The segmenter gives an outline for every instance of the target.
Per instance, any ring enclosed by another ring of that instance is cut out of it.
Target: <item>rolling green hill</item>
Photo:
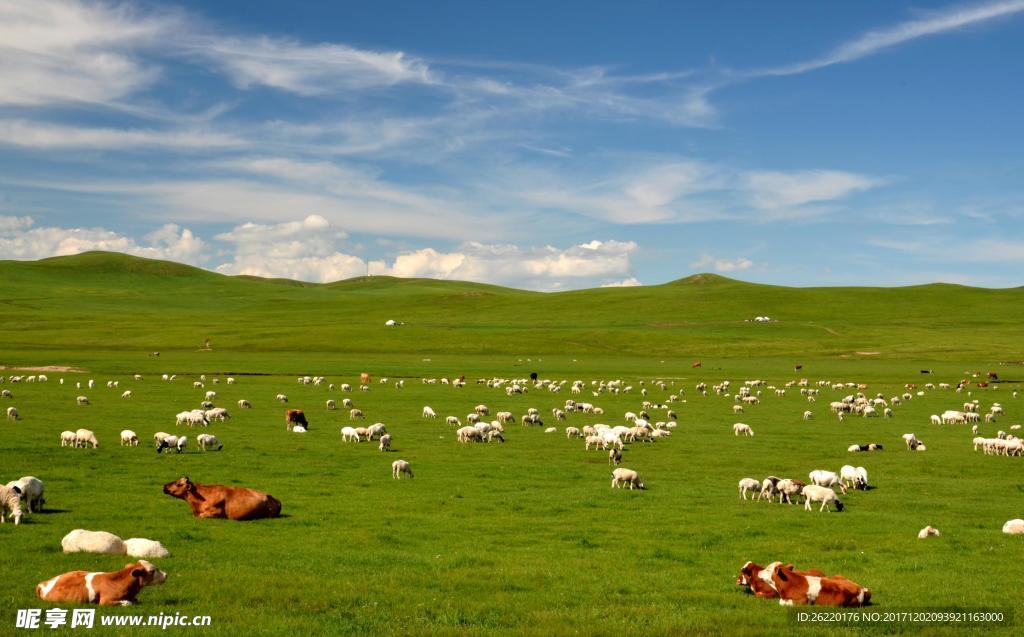
[[[751,357],[844,358],[874,356],[891,359],[1000,361],[1023,358],[1024,330],[1018,317],[1024,306],[1024,289],[983,289],[941,284],[894,288],[794,288],[746,283],[711,274],[699,274],[661,285],[540,293],[467,282],[367,276],[323,285],[223,275],[184,265],[111,253],[95,252],[31,262],[0,261],[0,313],[7,349],[25,354],[35,351],[193,351],[208,337],[219,352],[300,352],[356,355],[613,356],[690,359]],[[386,329],[383,322],[392,318],[406,323],[399,329]],[[749,320],[764,314],[776,320],[766,324]]]

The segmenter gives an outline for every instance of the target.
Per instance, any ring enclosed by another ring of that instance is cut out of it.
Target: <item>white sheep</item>
[[[288,403],[288,396],[282,393],[280,393],[275,396],[275,400],[282,403]]]
[[[803,412],[803,420],[807,421],[813,418],[813,412],[808,410]]]
[[[19,420],[19,412],[15,407],[11,406],[6,409],[6,416],[8,420]]]
[[[361,419],[365,418],[363,411],[357,408],[352,408],[349,413],[350,420]]]
[[[72,447],[76,446],[76,437],[75,432],[66,430],[61,433],[61,446],[63,447],[67,446]]]
[[[75,447],[87,447],[91,444],[94,449],[99,447],[98,441],[93,431],[84,428],[76,430],[75,435]]]
[[[623,485],[628,484],[630,489],[638,488],[642,490],[646,488],[644,483],[636,471],[620,467],[613,470],[612,475],[611,488],[623,488]]]
[[[1002,532],[1008,534],[1024,534],[1024,519],[1011,519],[1004,524],[1002,528]]]
[[[380,437],[379,446],[379,451],[384,452],[390,451],[390,447],[392,438],[391,438],[390,434],[385,434]]]
[[[76,398],[77,405],[86,405],[90,404],[89,400],[86,396],[82,395],[81,395]]]
[[[401,479],[402,475],[407,475],[411,479],[413,478],[413,474],[410,463],[404,460],[400,459],[392,462],[392,474],[394,479]]]
[[[345,442],[352,442],[359,443],[361,440],[359,434],[355,428],[346,426],[341,429],[342,441]]]
[[[918,534],[918,539],[925,539],[931,536],[937,537],[941,535],[940,531],[934,527],[929,525],[921,529]]]
[[[436,412],[429,406],[424,406],[422,410],[422,418],[432,419],[436,418]]]
[[[582,437],[582,434],[579,428],[575,427],[566,427],[565,431],[567,439],[570,439],[574,437]]]
[[[41,511],[45,503],[44,490],[44,482],[33,476],[25,476],[17,480],[7,483],[6,488],[11,489],[17,487],[20,492],[21,503],[25,505],[25,513],[31,513]]]
[[[83,529],[76,529],[66,534],[60,542],[64,553],[84,552],[110,554],[125,554],[126,548],[123,539],[111,533],[102,531],[91,531]]]
[[[251,402],[245,399],[240,399],[237,404],[239,408],[246,409],[252,408],[252,406]]]
[[[326,402],[326,409],[329,410],[336,410],[337,406],[336,401],[332,399],[328,399]]]
[[[452,426],[461,426],[460,420],[455,416],[448,416],[446,419],[446,424]]]
[[[10,488],[0,484],[0,523],[5,523],[9,511],[15,525],[19,525],[22,517],[21,500],[21,491],[19,487],[15,486]]]
[[[840,477],[837,473],[825,470],[814,470],[809,473],[809,477],[813,485],[817,486],[826,487],[838,486],[844,495],[847,491]]]
[[[751,478],[744,478],[739,481],[738,486],[741,497],[745,500],[747,499],[747,494],[749,491],[752,495],[751,500],[755,497],[760,490],[761,484],[758,480]]]
[[[754,433],[749,425],[742,423],[736,423],[733,425],[734,435],[738,436],[743,435],[749,436],[753,437]]]
[[[127,390],[122,393],[121,398],[124,399],[130,399],[132,396],[132,392],[131,390]]]
[[[382,423],[379,422],[374,424],[367,428],[367,440],[372,440],[380,437],[388,433],[386,426]]]
[[[139,438],[135,432],[131,430],[122,430],[120,433],[120,442],[121,446],[138,446],[139,442]]]
[[[837,513],[843,511],[844,506],[832,489],[823,486],[813,485],[807,485],[802,490],[802,495],[806,498],[805,503],[805,510],[811,511],[811,502],[822,502],[819,512],[825,511],[830,503],[835,505]]]
[[[196,439],[198,447],[203,451],[213,450],[215,449],[218,451],[222,450],[223,445],[215,435],[203,433],[205,434],[199,434]]]
[[[130,538],[123,541],[126,554],[132,557],[141,558],[162,558],[169,557],[170,553],[159,541],[151,540],[144,538]]]

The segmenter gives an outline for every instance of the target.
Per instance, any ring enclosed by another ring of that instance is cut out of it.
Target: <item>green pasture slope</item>
[[[1024,375],[1024,289],[988,290],[942,285],[894,289],[855,288],[799,289],[753,285],[704,274],[660,286],[542,294],[468,283],[364,278],[326,285],[227,277],[171,263],[95,253],[30,263],[0,262],[0,366],[72,366],[74,371],[48,371],[49,382],[5,384],[23,420],[0,423],[1,480],[32,474],[46,481],[49,511],[0,528],[0,634],[29,634],[14,629],[15,609],[43,607],[32,594],[35,583],[66,570],[115,570],[128,558],[60,553],[60,537],[76,527],[160,539],[173,557],[153,561],[170,574],[166,585],[144,590],[136,607],[99,610],[99,615],[211,615],[213,628],[170,628],[174,634],[270,635],[600,635],[977,634],[981,628],[897,625],[797,626],[791,611],[740,592],[733,582],[743,562],[781,560],[845,575],[873,589],[875,611],[990,607],[1013,617],[987,633],[1021,634],[1024,543],[999,531],[1005,520],[1024,516],[1024,460],[973,453],[969,428],[930,426],[928,416],[971,400],[1003,403],[1005,416],[980,428],[985,435],[1024,421],[1024,398],[1012,397]],[[533,371],[553,379],[623,378],[636,389],[629,394],[582,397],[604,408],[604,417],[570,415],[568,425],[620,424],[623,412],[639,410],[641,380],[655,403],[680,393],[678,429],[661,443],[627,445],[623,463],[645,477],[647,492],[611,491],[607,456],[566,438],[550,412],[572,395],[537,390],[515,397],[473,383],[479,376],[523,377]],[[896,408],[894,419],[834,419],[827,403],[850,392],[825,389],[812,405],[793,388],[780,398],[766,389],[762,403],[734,416],[732,398],[697,394],[695,383],[759,378],[778,386],[801,377],[866,383],[868,395],[904,393],[903,383],[956,382],[966,373],[990,371],[1004,381],[968,394],[935,389]],[[738,500],[737,480],[772,474],[803,479],[810,470],[849,464],[866,466],[875,488],[843,497],[848,510],[837,514]],[[186,504],[161,494],[161,485],[184,474],[202,482],[244,485],[266,490],[284,502],[284,518],[247,523],[192,519]],[[234,417],[209,428],[226,446],[222,452],[158,456],[149,441],[154,432],[201,433],[174,425],[174,413],[197,406],[209,388]],[[458,445],[443,416],[464,416],[479,402],[520,416],[534,406],[559,433],[509,425],[505,444]],[[392,432],[395,452],[382,455],[373,444],[341,444],[339,428],[349,424],[347,410],[326,411],[325,400],[348,398]],[[279,391],[310,416],[310,433],[285,433]],[[97,432],[100,449],[61,449],[59,432],[85,426]],[[325,383],[357,383],[361,370],[375,374],[369,393],[330,391]],[[414,480],[392,481],[389,463],[400,457],[413,463]],[[923,454],[905,451],[900,435],[914,431],[929,447]],[[422,385],[420,377],[454,377],[462,372],[469,386]],[[139,448],[119,447],[118,432],[128,427],[143,439]],[[885,451],[850,455],[848,444],[882,442]],[[96,634],[157,634],[158,628],[96,629]],[[299,373],[328,377],[320,387],[296,384]],[[380,375],[408,378],[404,390],[376,382]],[[916,531],[931,523],[943,536],[919,542]],[[732,436],[736,420],[752,425],[754,438]],[[424,404],[438,411],[436,422],[419,418]],[[779,319],[767,325],[745,321],[757,314]],[[191,385],[203,372],[210,377],[203,390]],[[407,323],[398,329],[382,327],[390,317]],[[652,385],[659,377],[673,385],[665,392]],[[241,397],[254,403],[250,411],[235,407]],[[91,398],[89,407],[74,404],[79,393]]]

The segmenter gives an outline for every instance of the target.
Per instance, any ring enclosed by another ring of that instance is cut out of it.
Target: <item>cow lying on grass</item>
[[[252,489],[219,485],[204,485],[191,482],[188,477],[182,477],[175,481],[164,485],[163,492],[168,495],[185,500],[191,505],[193,516],[204,518],[226,518],[234,520],[246,520],[279,517],[282,503],[272,496]]]
[[[51,602],[72,604],[95,603],[103,605],[131,605],[143,587],[152,584],[162,584],[168,575],[144,559],[128,565],[116,572],[90,572],[79,570],[62,574],[40,583],[36,587],[36,594],[40,599]]]
[[[818,570],[797,571],[792,564],[784,565],[780,562],[776,561],[763,568],[751,562],[747,562],[741,569],[737,584],[745,586],[758,597],[771,598],[778,598],[781,605],[818,605],[850,607],[867,605],[871,598],[871,591],[840,575],[826,576]]]

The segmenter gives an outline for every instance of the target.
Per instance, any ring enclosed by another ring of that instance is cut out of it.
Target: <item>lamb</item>
[[[386,427],[383,423],[378,422],[370,426],[367,430],[367,439],[372,440],[378,438],[388,433]]]
[[[390,447],[392,438],[391,438],[390,434],[385,434],[380,437],[379,446],[379,450],[382,452],[386,452],[390,451]]]
[[[754,434],[750,426],[743,423],[735,423],[733,426],[734,434],[737,436],[742,435],[751,436],[751,438]]]
[[[343,442],[352,442],[359,443],[361,440],[359,435],[356,429],[351,427],[346,427],[341,428],[341,433]]]
[[[40,512],[45,503],[43,482],[34,476],[26,476],[14,481],[9,482],[6,486],[9,489],[17,488],[20,492],[20,500],[25,506],[25,513]]]
[[[402,475],[407,475],[409,479],[413,479],[413,474],[410,463],[401,459],[393,462],[392,465],[392,475],[394,479],[401,479]]]
[[[111,533],[103,531],[91,531],[83,529],[75,529],[63,537],[61,544],[64,553],[84,552],[110,554],[126,554],[125,542],[119,537]]]
[[[908,449],[913,450],[916,445],[920,444],[914,433],[907,433],[902,435],[902,437],[905,441],[906,445]]]
[[[19,419],[19,412],[15,407],[11,406],[6,409],[6,416],[8,420],[15,420],[15,421]]]
[[[132,397],[132,392],[131,390],[127,390],[122,393],[121,398],[124,399],[128,399]]]
[[[436,418],[436,412],[429,406],[424,406],[422,410],[422,418],[432,419]]]
[[[77,404],[80,405],[89,405],[89,399],[85,396],[80,395],[76,399]]]
[[[743,500],[747,500],[747,493],[750,492],[752,501],[760,490],[761,483],[755,479],[751,478],[744,478],[739,481],[738,486],[740,494]]]
[[[830,503],[834,504],[837,512],[843,512],[844,506],[832,489],[823,486],[813,485],[807,485],[802,490],[802,495],[806,498],[805,503],[805,510],[811,511],[811,502],[822,502],[819,512],[825,511]]]
[[[99,447],[97,439],[93,431],[85,429],[78,429],[75,433],[75,447],[87,447],[90,443],[94,449]]]
[[[620,467],[613,470],[611,488],[622,488],[622,485],[628,484],[631,491],[636,488],[643,490],[646,488],[644,483],[636,471]]]
[[[204,416],[207,422],[211,422],[215,420],[223,422],[231,417],[227,409],[222,407],[215,407],[204,412]]]
[[[614,447],[609,450],[608,459],[609,457],[609,464],[617,465],[621,464],[622,453],[620,449]]]
[[[140,558],[162,558],[170,556],[170,552],[158,541],[151,540],[144,538],[130,538],[123,541],[126,554],[133,557]]]
[[[826,487],[838,486],[844,495],[848,492],[839,475],[834,472],[825,470],[816,470],[809,473],[809,477],[813,485],[817,486]]]
[[[925,539],[928,537],[933,536],[937,537],[941,535],[938,529],[929,525],[920,530],[918,534],[918,539]]]
[[[942,420],[940,416],[938,415],[931,415],[930,418],[930,423],[934,425],[943,425]],[[927,527],[930,528],[932,527]]]
[[[366,418],[364,414],[361,409],[354,408],[350,410],[349,416],[350,420]]]
[[[331,399],[330,399],[326,401],[326,409],[329,410],[335,410],[337,409],[337,405],[335,400]]]
[[[1002,532],[1008,534],[1024,534],[1024,519],[1012,519],[1005,523],[1002,528]]]
[[[803,420],[807,421],[813,418],[813,412],[808,410],[803,412]]]
[[[0,523],[6,523],[7,512],[9,511],[13,520],[15,525],[19,525],[22,517],[21,500],[21,489],[17,486],[10,487],[6,486],[0,486]]]
[[[198,447],[203,451],[213,450],[222,451],[223,445],[215,435],[203,433],[205,434],[199,434],[196,439]]]
[[[120,433],[120,440],[121,446],[138,446],[139,442],[139,438],[135,432],[131,430],[122,430]]]
[[[61,446],[76,447],[76,437],[75,432],[69,431],[63,431],[61,434]]]
[[[575,437],[582,437],[582,434],[579,428],[575,427],[567,427],[565,430],[567,440]]]
[[[251,402],[245,399],[242,399],[237,402],[239,408],[246,409],[252,408],[252,406]]]

